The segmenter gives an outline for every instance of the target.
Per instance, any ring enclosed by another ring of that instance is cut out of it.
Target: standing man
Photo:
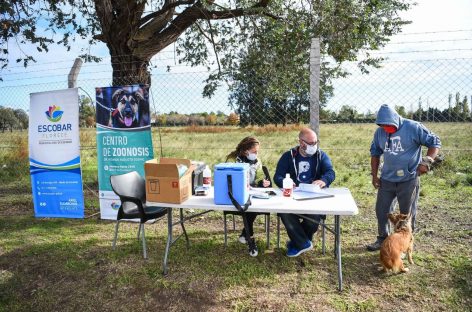
[[[395,110],[384,104],[380,108],[377,114],[376,123],[379,127],[375,132],[370,150],[371,154],[371,166],[372,184],[377,190],[376,213],[378,224],[378,236],[375,242],[367,246],[368,251],[379,250],[383,241],[388,235],[388,215],[393,199],[397,197],[401,214],[409,214],[411,208],[412,227],[414,231],[419,190],[419,176],[429,171],[441,146],[440,139],[433,133],[420,123],[412,120],[400,117]],[[378,172],[381,154],[384,162],[379,179]],[[421,147],[425,145],[428,149],[426,156],[422,158]]]
[[[301,183],[309,183],[317,185],[321,188],[327,187],[335,180],[335,173],[330,158],[324,152],[319,149],[319,143],[316,133],[312,130],[308,128],[303,128],[299,134],[299,145],[291,149],[283,154],[278,162],[274,177],[274,181],[277,186],[282,187],[283,180],[288,172],[291,178],[297,186]],[[305,252],[313,248],[312,240],[314,234],[318,228],[318,223],[302,218],[294,214],[279,214],[286,229],[290,240],[287,244],[287,256],[292,257],[296,257]],[[319,215],[308,215],[306,216],[319,222],[325,216]]]

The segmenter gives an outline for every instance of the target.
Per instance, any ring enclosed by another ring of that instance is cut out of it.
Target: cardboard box
[[[155,159],[146,161],[144,166],[146,183],[146,199],[149,201],[180,204],[189,198],[192,194],[192,172],[194,168],[192,165],[190,160],[173,158],[161,158],[159,162]],[[179,163],[188,167],[187,171],[180,177],[178,167]]]

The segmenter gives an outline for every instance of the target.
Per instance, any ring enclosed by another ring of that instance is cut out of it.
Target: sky
[[[343,105],[353,105],[363,111],[376,109],[379,104],[386,103],[414,108],[420,95],[424,104],[443,108],[447,103],[447,93],[472,94],[472,69],[470,64],[472,60],[472,0],[419,0],[417,5],[401,15],[406,19],[411,20],[412,24],[404,26],[402,33],[393,37],[390,45],[373,54],[388,58],[381,70],[374,70],[367,76],[360,74],[353,63],[344,65],[353,73],[348,78],[334,81],[335,96],[329,100],[328,107],[333,110],[337,110]],[[175,46],[171,45],[155,57],[152,62],[156,67],[152,69],[153,87],[151,94],[151,105],[159,112],[177,111],[186,113],[219,110],[229,113],[231,109],[227,105],[227,93],[224,88],[220,88],[212,99],[203,99],[201,95],[204,80],[208,75],[200,68],[192,68],[178,64],[174,51]],[[0,82],[0,89],[4,95],[1,105],[27,109],[29,104],[29,93],[49,90],[67,88],[67,76],[75,58],[81,53],[80,47],[87,46],[85,42],[78,42],[68,53],[62,46],[53,46],[48,53],[35,53],[35,48],[28,46],[21,47],[25,51],[32,51],[38,62],[26,68],[14,61],[21,52],[13,43],[9,45],[11,63],[7,69],[2,71],[3,82]],[[94,88],[110,85],[111,79],[111,69],[107,49],[103,43],[91,48],[93,53],[104,57],[103,62],[99,64],[84,63],[78,79],[79,93],[94,96]],[[167,66],[172,66],[171,74],[166,73]]]
[[[381,104],[385,103],[394,106],[403,106],[408,110],[416,110],[420,96],[423,105],[445,109],[448,105],[448,94],[459,92],[463,95],[472,95],[472,0],[453,0],[449,1],[433,0],[419,0],[417,5],[401,15],[412,23],[403,27],[403,32],[391,38],[391,42],[382,50],[371,54],[388,58],[380,70],[372,70],[369,75],[361,75],[357,70],[352,70],[352,75],[345,79],[340,79],[334,82],[335,96],[327,103],[330,109],[336,110],[348,102],[364,111],[375,111]],[[345,65],[350,69],[354,69],[355,65],[351,63]]]

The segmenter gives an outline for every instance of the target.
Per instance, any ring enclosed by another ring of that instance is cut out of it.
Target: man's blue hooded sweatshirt
[[[421,150],[421,146],[441,148],[440,138],[424,127],[421,123],[399,116],[395,110],[384,104],[379,109],[376,120],[376,125],[394,125],[398,130],[392,134],[388,134],[384,129],[380,127],[375,131],[373,140],[370,147],[371,156],[376,157],[383,155],[383,159],[384,163],[381,174],[381,179],[392,182],[401,182],[408,181],[416,177],[416,171],[422,157]]]

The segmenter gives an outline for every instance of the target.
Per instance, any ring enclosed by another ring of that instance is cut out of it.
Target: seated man
[[[318,146],[317,134],[312,130],[308,128],[303,128],[299,134],[299,145],[291,149],[283,154],[278,162],[274,177],[274,181],[277,186],[282,187],[283,180],[288,172],[297,187],[299,183],[311,183],[317,185],[321,188],[328,187],[335,180],[335,173],[330,159],[327,154],[320,150]],[[296,257],[303,253],[313,248],[312,242],[313,236],[318,228],[318,223],[302,218],[294,214],[280,214],[280,216],[289,236],[290,240],[287,244],[287,256],[292,257]],[[325,216],[319,215],[308,215],[306,216],[319,222]]]

